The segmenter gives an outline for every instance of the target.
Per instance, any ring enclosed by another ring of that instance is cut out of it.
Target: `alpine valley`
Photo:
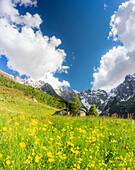
[[[58,98],[62,98],[68,102],[70,102],[74,100],[76,94],[77,94],[82,104],[82,108],[90,108],[92,104],[96,104],[97,108],[97,111],[102,115],[107,115],[111,116],[114,113],[120,114],[124,114],[124,117],[127,117],[127,114],[135,112],[135,74],[131,75],[127,75],[125,78],[124,82],[119,85],[115,88],[113,89],[109,92],[107,92],[103,90],[90,90],[90,89],[79,92],[76,90],[70,89],[72,90],[53,89],[53,87],[49,84],[43,81],[39,80],[38,82],[34,82],[33,80],[27,79],[21,79],[21,77],[20,76],[16,76],[14,79],[19,83],[31,86],[38,88],[48,94],[54,96]]]

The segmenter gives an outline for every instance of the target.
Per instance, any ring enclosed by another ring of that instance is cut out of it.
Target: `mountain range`
[[[68,102],[69,102],[73,101],[76,94],[77,94],[82,104],[82,107],[85,108],[90,108],[92,104],[96,104],[99,114],[108,115],[110,115],[110,117],[113,113],[124,114],[126,117],[128,113],[132,113],[135,112],[135,74],[131,74],[133,75],[127,75],[125,78],[124,82],[119,85],[115,88],[113,89],[109,92],[107,92],[103,90],[90,90],[90,89],[79,92],[76,90],[70,89],[72,90],[53,89],[53,87],[49,84],[45,82],[40,80],[36,82],[32,80],[28,79],[21,79],[21,77],[20,76],[16,76],[14,79],[19,83],[31,86],[38,88],[48,94],[54,96],[58,98],[62,98]]]

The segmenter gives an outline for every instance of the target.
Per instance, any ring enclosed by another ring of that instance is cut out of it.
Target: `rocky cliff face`
[[[58,89],[60,90],[56,89],[56,91],[55,89],[56,93],[68,102],[72,102],[74,99],[76,94],[80,93],[72,89],[70,90],[66,90]]]
[[[53,96],[64,99],[65,100],[68,102],[70,102],[74,100],[76,93],[78,96],[84,108],[88,107],[89,109],[92,104],[96,104],[99,113],[107,114],[108,115],[111,113],[118,112],[122,112],[124,109],[126,113],[127,112],[131,110],[135,110],[133,108],[135,108],[135,102],[133,102],[135,97],[135,74],[131,75],[127,75],[125,78],[124,82],[120,84],[120,85],[113,89],[108,93],[106,91],[102,90],[87,90],[79,92],[75,90],[71,89],[72,90],[66,90],[58,89],[54,90],[51,85],[42,81],[35,82],[29,79],[27,80],[25,79],[23,80],[18,76],[14,79],[20,83],[28,85],[39,88],[46,93],[47,93]],[[120,108],[121,103],[123,103],[126,102],[132,104],[132,108],[133,109],[126,108],[128,107],[124,104]],[[133,98],[132,102],[127,102],[132,98]]]
[[[118,101],[121,102],[126,101],[135,94],[135,74],[131,75],[127,75],[125,78],[124,82],[122,83],[114,89],[111,90],[112,94],[113,92],[117,98]]]
[[[105,114],[111,114],[116,112],[122,114],[122,113],[126,113],[130,112],[130,113],[135,111],[135,104],[134,100],[135,96],[135,74],[131,75],[127,75],[125,78],[124,82],[117,86],[116,88],[111,90],[110,94],[113,94],[113,97],[110,97],[108,101],[106,101],[106,104],[103,110],[101,111]]]
[[[61,98],[55,91],[51,85],[47,83],[45,83],[41,88],[40,86],[40,90],[41,90],[46,93],[52,96],[54,96],[58,98]]]
[[[100,110],[102,110],[104,106],[104,104],[108,97],[108,94],[103,90],[96,90],[98,91],[94,90],[90,90],[86,91],[81,91],[78,95],[80,99],[80,100],[83,104],[84,106],[90,108],[90,107],[92,104],[96,104],[97,108]]]
[[[87,108],[88,107],[89,109],[92,104],[96,104],[96,105],[100,113],[102,109],[103,110],[104,105],[103,105],[107,99],[108,98],[108,94],[103,90],[99,90],[95,91],[96,90],[90,91],[92,90],[78,92],[78,91],[72,89],[70,90],[56,90],[56,91],[58,94],[59,95],[64,99],[69,102],[73,101],[75,97],[76,93],[77,94],[83,106],[83,107]]]
[[[79,96],[80,100],[84,107],[86,107],[91,108],[89,107],[93,104],[97,104],[96,105],[100,114],[102,112],[105,114],[109,115],[110,113],[117,112],[117,110],[120,112],[124,111],[126,112],[131,111],[127,108],[123,107],[119,107],[119,110],[118,107],[122,102],[126,102],[135,96],[135,74],[132,75],[127,75],[125,78],[124,82],[120,84],[120,85],[113,89],[108,93],[106,91],[102,90],[93,90],[83,91],[79,92],[75,90],[61,90],[57,91],[60,96],[69,102],[73,101],[76,94]],[[132,101],[132,108],[134,104]],[[116,108],[118,109],[115,109]]]

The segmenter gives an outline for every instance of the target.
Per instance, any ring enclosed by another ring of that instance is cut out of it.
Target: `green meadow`
[[[31,96],[25,96],[25,93],[16,89],[4,87],[5,86],[0,86],[0,109],[3,110],[9,111],[17,113],[17,112],[19,113],[36,114],[40,113],[42,115],[51,114],[55,113],[55,112],[57,109],[47,105],[43,103],[33,101]]]
[[[22,169],[35,170],[40,169],[47,170],[51,169],[52,170],[82,170],[93,170],[97,169],[102,170],[106,169],[111,170],[115,169],[130,170],[135,169],[135,127],[134,120],[128,119],[117,119],[101,117],[81,117],[59,116],[55,116],[53,115],[56,109],[41,102],[32,101],[32,96],[25,96],[24,92],[14,89],[2,86],[0,86],[0,169],[7,169],[11,170]]]

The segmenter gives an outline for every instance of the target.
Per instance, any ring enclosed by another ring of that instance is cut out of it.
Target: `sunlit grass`
[[[57,116],[45,116],[38,114],[33,115],[29,114],[14,114],[9,112],[5,113],[2,112],[0,115],[1,119],[0,124],[0,167],[4,169],[62,169],[116,169],[135,169],[135,126],[133,120],[112,119],[92,118],[67,117]]]
[[[47,114],[54,114],[54,113],[56,110],[56,108],[51,107],[42,103],[37,102],[33,101],[31,96],[25,96],[24,93],[18,90],[5,87],[0,86],[0,109],[3,110],[9,110],[15,112],[24,113],[37,114],[39,113],[44,115]]]
[[[24,93],[18,90],[1,87],[0,90],[0,169],[14,169],[12,170],[20,169],[24,170],[25,169],[39,169],[66,170],[64,169],[73,170],[82,169],[87,170],[98,169],[102,170],[106,169],[111,170],[116,169],[129,170],[135,169],[135,128],[134,121],[129,119],[130,120],[119,119],[86,117],[82,118],[78,117],[60,116],[52,116],[56,109],[41,103],[32,101],[32,96],[25,96]]]

